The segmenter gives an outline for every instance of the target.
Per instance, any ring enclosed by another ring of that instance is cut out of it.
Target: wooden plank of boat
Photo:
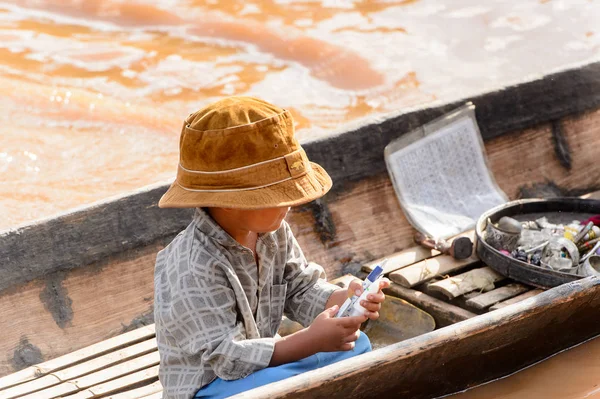
[[[78,391],[79,389],[74,383],[60,384],[64,381],[67,382],[77,377],[81,376],[127,361],[157,350],[155,337],[150,339],[101,355],[80,363],[75,362],[71,367],[64,368],[42,377],[0,391],[0,399],[9,399],[18,397],[28,394],[35,393],[41,397],[52,397]],[[91,355],[92,351],[86,351]]]
[[[162,391],[160,391],[153,394],[146,396],[144,396],[138,399],[162,399]]]
[[[128,347],[135,344],[151,339],[155,337],[155,326],[152,324],[117,336],[60,357],[40,364],[35,366],[39,371],[40,375],[46,374],[60,370],[68,366],[83,362],[92,358],[95,358],[116,350]]]
[[[36,366],[31,366],[27,368],[12,374],[7,375],[1,378],[0,379],[0,390],[19,384],[32,380],[39,377],[40,375]]]
[[[538,289],[534,289],[515,297],[502,302],[496,304],[490,308],[490,311],[496,310],[525,300],[535,296],[543,292],[543,290]]]
[[[471,265],[478,263],[479,259],[475,256],[466,259],[460,260],[455,259],[448,255],[441,255],[433,258],[427,259],[421,261],[393,272],[389,276],[390,280],[405,287],[410,288],[428,281],[437,276],[442,277],[450,273],[455,272]]]
[[[61,380],[55,376],[50,374],[31,380],[19,385],[16,385],[0,392],[0,399],[10,399],[24,396],[32,392],[34,392],[56,385],[61,383]]]
[[[127,375],[89,388],[86,391],[92,395],[86,394],[74,397],[71,399],[83,399],[99,397],[125,390],[129,387],[138,385],[148,382],[155,383],[158,378],[159,365],[157,365],[144,369]],[[159,383],[150,388],[147,388],[148,386],[141,387],[147,389],[143,392],[137,392],[133,397],[138,398],[146,394],[151,394],[155,392],[150,392],[158,386],[159,390],[163,390]]]
[[[78,388],[89,388],[121,376],[126,373],[135,372],[159,365],[160,357],[157,350],[147,354],[122,363],[117,364],[113,366],[99,370],[99,371],[76,378],[72,382],[76,384]]]
[[[138,388],[126,391],[122,393],[116,394],[110,396],[111,399],[136,399],[153,394],[157,393],[162,391],[162,386],[159,381],[153,382],[155,383]]]
[[[382,265],[385,260],[383,267],[384,273],[386,275],[397,270],[428,258],[435,257],[441,253],[437,251],[425,248],[421,246],[415,246],[393,254],[387,257],[382,258],[366,263],[361,269],[367,273],[371,272],[376,265]]]
[[[368,273],[372,271],[375,265],[385,263],[383,267],[385,275],[404,268],[415,263],[439,256],[441,252],[417,245],[407,249],[379,259],[369,262],[363,265],[362,270]],[[470,238],[473,243],[476,235],[474,230],[470,230],[463,233],[459,234],[452,238],[465,237]]]
[[[479,310],[485,309],[502,301],[512,298],[529,290],[527,286],[517,283],[512,283],[507,285],[479,295],[466,301],[467,306],[473,307]]]
[[[459,296],[475,290],[486,291],[492,290],[494,287],[494,283],[501,281],[506,278],[488,267],[476,269],[451,277],[449,277],[441,281],[429,284],[426,289],[436,292],[439,292],[445,295],[449,298],[455,298]]]
[[[15,385],[26,382],[73,364],[84,361],[126,346],[154,337],[155,334],[154,325],[149,325],[117,336],[60,357],[44,362],[4,377],[0,378],[0,391]]]
[[[17,396],[17,398],[24,399],[29,399],[52,398],[59,398],[79,390],[77,386],[71,382],[66,381],[62,383],[43,390],[27,394]]]
[[[390,396],[423,399],[437,397],[460,391],[509,374],[600,334],[600,326],[596,316],[600,310],[600,279],[591,277],[546,291],[529,300],[472,318],[448,327],[307,373],[258,388],[232,397],[238,399],[309,397],[313,398],[386,397]]]
[[[127,386],[156,378],[158,371],[159,356],[157,350],[147,355],[106,368],[80,378],[70,380],[46,389],[28,394],[33,398],[53,398],[59,396],[74,399],[80,399],[93,397],[101,394],[105,394],[126,388]]]
[[[420,308],[430,314],[434,318],[437,327],[444,327],[477,316],[474,313],[432,297],[422,292],[415,290],[403,287],[393,282],[390,287],[383,292],[405,300]]]

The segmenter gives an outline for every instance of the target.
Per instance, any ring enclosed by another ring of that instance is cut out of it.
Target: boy
[[[156,332],[161,362],[159,372],[165,398],[181,399],[225,397],[341,360],[370,350],[368,339],[359,330],[360,324],[368,318],[376,319],[384,296],[381,290],[362,304],[369,312],[363,317],[334,318],[337,310],[350,293],[360,289],[360,283],[353,282],[349,292],[326,282],[321,266],[308,265],[284,217],[292,206],[303,204],[323,196],[332,186],[331,179],[319,165],[310,162],[294,137],[293,121],[289,112],[253,97],[231,97],[213,104],[189,116],[183,126],[180,142],[180,161],[176,180],[159,202],[160,207],[197,207],[193,222],[157,255],[155,273],[155,312]],[[309,327],[283,338],[276,336],[283,312],[291,319]],[[379,286],[383,288],[390,284],[386,281]]]

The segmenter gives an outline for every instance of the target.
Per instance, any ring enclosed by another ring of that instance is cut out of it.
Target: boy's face
[[[268,208],[256,210],[235,210],[238,224],[245,229],[259,233],[266,233],[274,231],[278,229],[291,207],[278,207],[276,208]]]

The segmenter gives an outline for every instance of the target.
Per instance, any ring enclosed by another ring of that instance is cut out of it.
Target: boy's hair
[[[255,209],[297,205],[309,202],[322,196],[331,188],[332,182],[326,171],[318,165],[309,161],[304,151],[295,138],[293,122],[290,112],[253,97],[229,97],[208,106],[190,115],[184,122],[180,140],[180,157],[176,180],[160,200],[159,206],[164,208],[221,207],[247,209]]]

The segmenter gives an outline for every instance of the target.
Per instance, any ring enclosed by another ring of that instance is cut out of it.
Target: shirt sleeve
[[[163,324],[171,337],[186,356],[192,357],[201,356],[203,363],[210,366],[218,377],[224,380],[233,380],[243,378],[254,372],[268,367],[274,350],[275,338],[247,339],[243,322],[237,316],[235,295],[232,288],[224,284],[220,284],[213,281],[209,282],[197,276],[189,274],[181,277],[177,284],[179,288],[172,298],[171,305],[161,315]]]
[[[287,251],[284,278],[288,285],[286,298],[285,311],[286,316],[306,327],[309,326],[318,315],[325,310],[326,303],[333,292],[342,288],[326,282],[326,276],[322,267],[314,263],[308,263],[302,251],[289,226],[286,226]]]

